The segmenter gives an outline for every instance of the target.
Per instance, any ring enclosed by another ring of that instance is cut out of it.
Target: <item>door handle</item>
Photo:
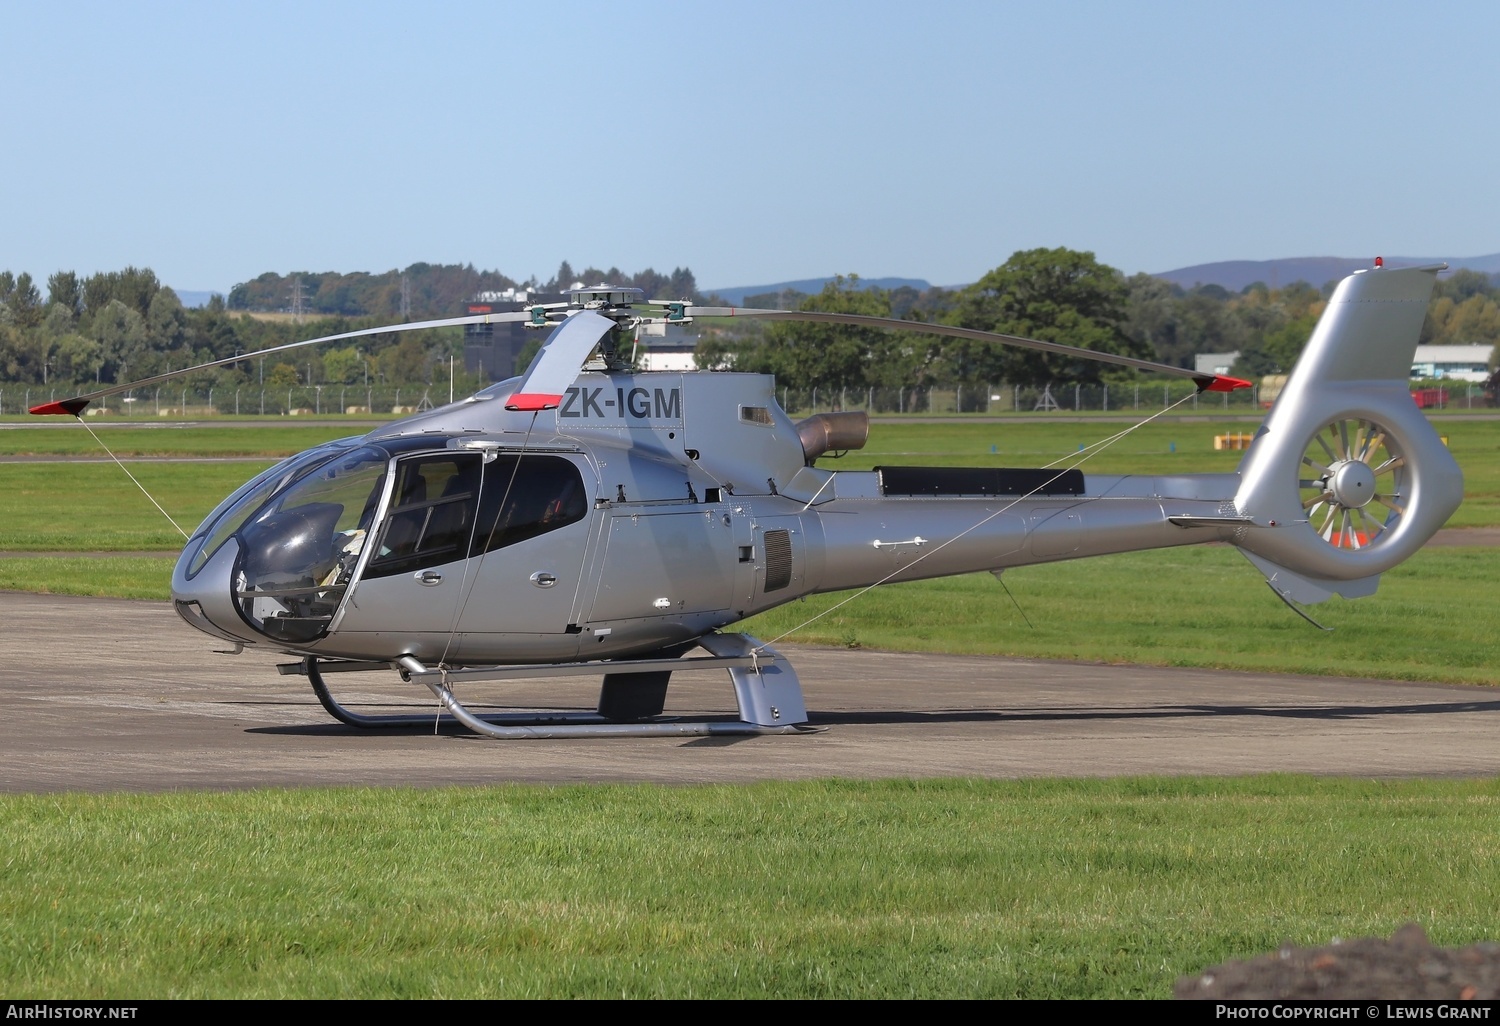
[[[529,579],[535,586],[543,588],[549,588],[556,584],[557,578],[553,574],[543,571],[538,571],[531,574]]]
[[[417,572],[413,575],[414,579],[419,583],[426,586],[434,586],[440,584],[443,578],[441,574],[433,570],[425,570]]]

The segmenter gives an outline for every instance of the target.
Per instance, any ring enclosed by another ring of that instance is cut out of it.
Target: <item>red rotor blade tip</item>
[[[514,394],[505,404],[506,410],[531,412],[557,408],[561,404],[562,394],[528,393],[530,394]]]
[[[1228,392],[1243,388],[1253,388],[1253,382],[1224,375],[1216,375],[1211,382],[1204,386],[1204,390],[1216,392]]]
[[[41,404],[30,408],[29,413],[33,415],[66,415],[77,416],[90,402],[86,399],[67,399]]]

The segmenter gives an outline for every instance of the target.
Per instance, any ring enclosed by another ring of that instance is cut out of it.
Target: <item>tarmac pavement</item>
[[[991,777],[1297,773],[1373,777],[1493,775],[1500,771],[1500,690],[1460,686],[1006,659],[784,647],[798,670],[816,733],[787,736],[495,741],[452,727],[363,732],[333,721],[317,703],[304,677],[277,675],[275,653],[214,654],[222,645],[184,625],[166,603],[4,593],[0,605],[0,792],[220,789],[271,786],[426,786],[506,782],[743,782],[778,779],[968,776]],[[363,712],[436,712],[427,690],[381,673],[334,675],[329,684],[345,703]],[[733,718],[734,704],[726,673],[695,671],[675,675],[668,696],[668,715]],[[493,687],[493,703],[503,707],[592,709],[598,680],[536,681]],[[477,688],[460,692],[466,702],[484,697]]]

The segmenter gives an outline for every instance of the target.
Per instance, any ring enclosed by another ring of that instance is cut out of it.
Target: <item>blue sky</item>
[[[704,287],[754,284],[847,272],[968,283],[1024,247],[1072,246],[1130,273],[1218,260],[1320,255],[1470,256],[1500,251],[1497,53],[1500,3],[1325,3],[821,2],[441,3],[87,3],[10,0],[0,8],[0,94],[6,98],[0,175],[0,267],[38,275],[149,266],[178,289],[225,289],[266,270],[383,270],[416,262],[463,262],[546,280],[562,261],[627,269],[691,267]]]

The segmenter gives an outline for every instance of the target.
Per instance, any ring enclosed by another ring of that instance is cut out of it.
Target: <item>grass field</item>
[[[1390,932],[1415,919],[1439,945],[1494,939],[1500,881],[1496,781],[1372,781],[1264,778],[770,783],[744,787],[500,787],[416,791],[314,790],[0,797],[0,992],[44,998],[659,997],[1166,998],[1176,977],[1277,946]],[[1232,548],[1200,547],[1022,568],[1004,574],[1015,601],[987,574],[880,589],[792,636],[837,645],[1496,683],[1492,582],[1500,576],[1500,550],[1431,547],[1385,577],[1375,598],[1315,607],[1334,633],[1317,632],[1284,608]],[[51,550],[60,556],[0,559],[0,587],[164,599],[173,558],[75,558],[61,552],[173,549],[181,540],[112,464],[0,464],[0,551]],[[186,528],[270,459],[349,432],[343,428],[112,431],[110,446],[137,454],[254,455],[256,463],[133,463],[132,468]],[[1034,465],[1078,450],[1114,425],[965,423],[877,425],[868,448],[833,466],[915,463]],[[1212,452],[1213,423],[1152,424],[1085,466],[1091,472],[1154,473],[1232,470],[1240,454]],[[1455,523],[1500,526],[1500,423],[1441,423],[1466,474],[1469,496]],[[90,453],[78,435],[0,431],[0,453]],[[749,628],[770,639],[828,607],[838,596],[821,596],[758,617]]]
[[[131,551],[175,546],[179,537],[119,470],[110,463],[13,463],[0,466],[0,551]],[[291,426],[281,417],[257,425],[205,428],[152,427],[108,430],[100,437],[119,456],[205,456],[264,457],[265,463],[133,463],[131,470],[182,526],[190,530],[229,492],[268,463],[320,443],[359,432],[359,428]],[[1027,421],[878,422],[865,449],[820,464],[833,469],[866,469],[881,464],[1032,466],[1077,456],[1080,445],[1090,445],[1126,426],[1106,423],[1056,423]],[[1189,422],[1148,424],[1082,464],[1086,473],[1167,474],[1234,471],[1243,453],[1213,450],[1214,435],[1249,429],[1244,423]],[[1465,474],[1466,499],[1449,524],[1455,527],[1500,526],[1500,421],[1438,420]],[[0,456],[103,456],[93,439],[77,425],[0,432]],[[102,527],[97,510],[109,510],[109,524]]]
[[[87,997],[488,997],[1067,998],[1168,997],[1175,977],[1277,946],[1380,933],[1416,919],[1440,945],[1491,937],[1500,890],[1495,823],[1500,786],[1492,782],[1372,782],[1275,778],[1220,780],[810,782],[739,787],[504,787],[418,791],[310,791],[1,798],[0,989],[9,994]]]

